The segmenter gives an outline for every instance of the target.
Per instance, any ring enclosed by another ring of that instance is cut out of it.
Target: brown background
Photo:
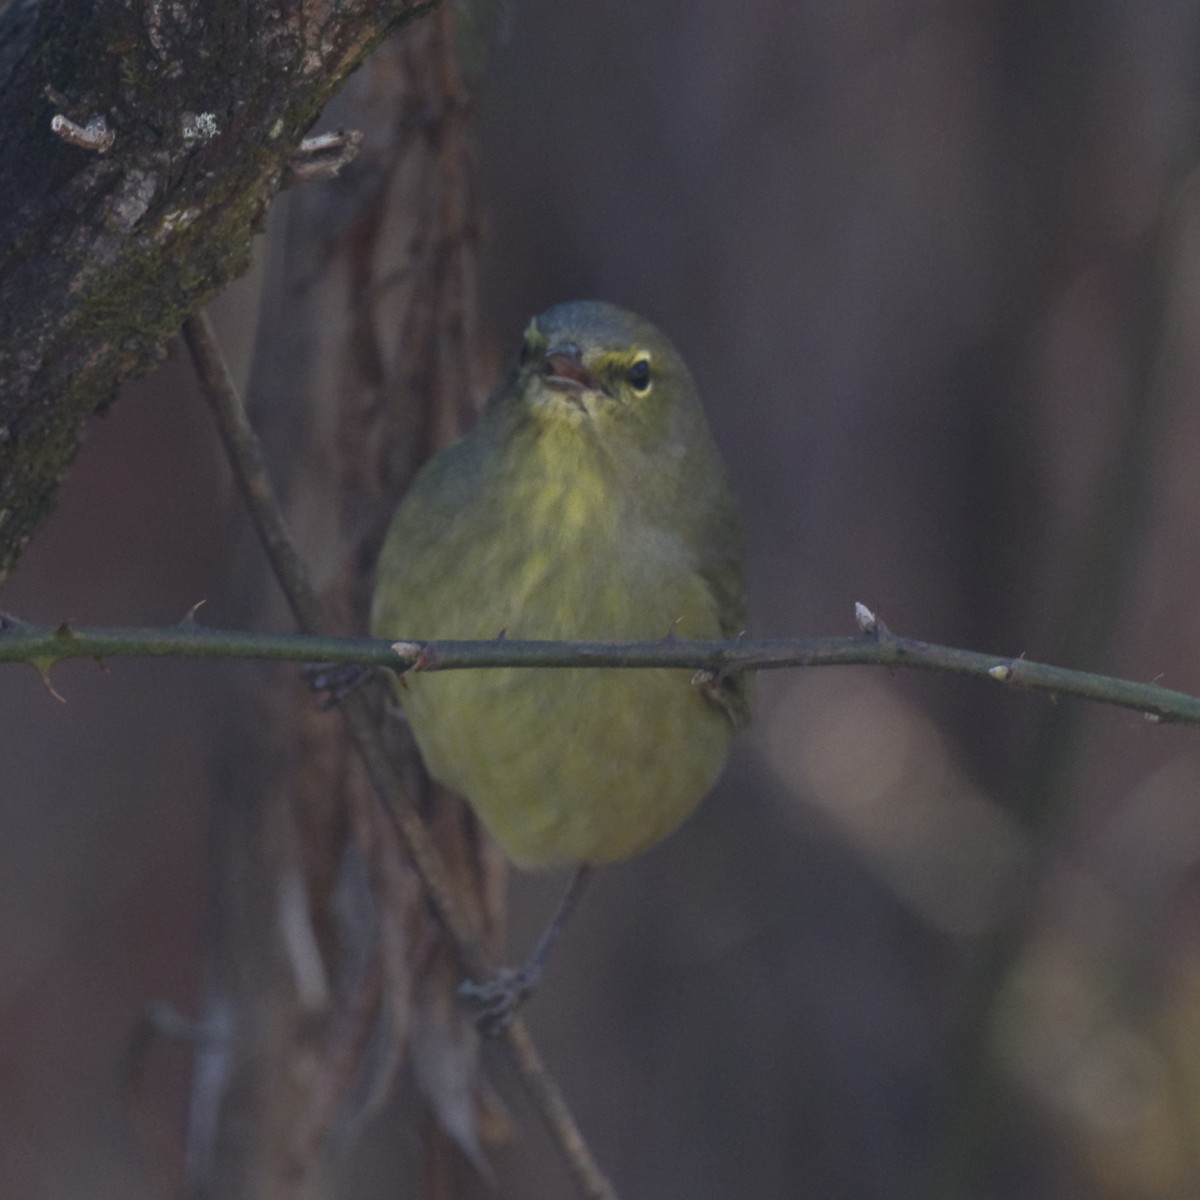
[[[854,600],[868,602],[897,630],[933,640],[1093,667],[1200,692],[1197,613],[1196,217],[1191,185],[1200,25],[1190,4],[1042,3],[526,3],[504,9],[479,98],[478,137],[489,222],[486,312],[503,354],[530,314],[566,297],[601,296],[643,311],[669,330],[698,378],[746,515],[754,633],[851,633]],[[1200,1089],[1200,945],[1196,939],[1200,748],[1195,732],[946,678],[825,670],[765,678],[757,720],[712,799],[679,836],[598,880],[529,1020],[623,1196],[924,1197],[943,1178],[954,1195],[1167,1197],[1194,1194]],[[231,675],[257,667],[124,662],[58,668],[59,704],[28,669],[6,669],[0,692],[0,1195],[95,1198],[151,1194],[121,1099],[122,1045],[140,1008],[157,997],[197,1010],[217,719]],[[180,354],[94,423],[57,514],[31,546],[0,602],[30,620],[165,624],[206,598],[206,620],[231,623],[241,516],[185,359]],[[535,1126],[498,1159],[504,1195],[562,1196],[566,1186]],[[343,1186],[346,1196],[390,1196],[403,1133],[387,1112],[375,1122]],[[523,948],[551,904],[558,881],[515,879],[512,947]],[[186,1053],[163,1051],[152,1080],[168,1120],[183,1126]],[[225,337],[250,343],[255,292],[223,302]],[[499,1058],[493,1078],[519,1114],[522,1102]],[[962,1033],[984,1012],[982,1040]]]

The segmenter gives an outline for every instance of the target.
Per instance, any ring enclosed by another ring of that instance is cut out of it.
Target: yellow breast
[[[513,861],[526,867],[616,861],[648,848],[676,828],[708,792],[723,764],[733,730],[726,716],[693,685],[688,670],[505,669],[410,674],[399,680],[399,697],[430,773],[466,798]],[[574,465],[569,477],[532,465],[488,499],[490,528],[482,537],[476,523],[447,518],[434,530],[408,526],[402,509],[385,548],[372,624],[383,635],[418,639],[491,637],[625,640],[661,638],[674,629],[684,638],[721,637],[717,606],[685,547],[667,531],[629,522],[605,490],[604,479]]]

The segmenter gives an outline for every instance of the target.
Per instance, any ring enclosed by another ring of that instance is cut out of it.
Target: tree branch
[[[251,239],[292,165],[305,133],[346,78],[386,34],[429,8],[423,0],[224,0],[218,6],[118,0],[17,0],[0,13],[0,354],[0,580],[12,566],[26,541],[51,508],[89,416],[112,400],[117,383],[155,363],[185,317],[239,275],[248,264]]]
[[[350,663],[420,671],[514,668],[672,668],[717,672],[839,666],[905,667],[964,675],[1003,685],[1092,701],[1137,711],[1156,721],[1200,724],[1200,697],[1161,686],[925,642],[895,635],[884,628],[858,636],[696,641],[676,638],[628,643],[518,640],[388,641],[369,638],[269,634],[202,628],[189,619],[177,626],[160,628],[87,628],[34,626],[10,616],[0,616],[0,662],[27,662],[46,670],[57,661],[74,658],[171,657]]]

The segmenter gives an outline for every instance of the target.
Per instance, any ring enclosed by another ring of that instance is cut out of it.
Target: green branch
[[[629,643],[495,640],[396,642],[369,638],[268,634],[203,628],[189,620],[177,626],[161,628],[77,628],[64,624],[56,629],[34,626],[6,616],[0,618],[0,662],[28,662],[44,672],[56,662],[69,658],[172,657],[350,663],[427,671],[524,667],[674,668],[717,672],[853,665],[915,668],[973,676],[991,682],[1095,701],[1138,711],[1155,720],[1200,724],[1200,698],[1167,688],[1033,662],[942,646],[898,636],[879,625],[858,636],[698,641],[669,637],[655,641]]]

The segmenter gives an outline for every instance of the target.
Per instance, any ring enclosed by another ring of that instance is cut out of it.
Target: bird
[[[471,431],[425,463],[397,508],[379,554],[370,622],[375,636],[412,641],[497,638],[627,641],[664,638],[727,639],[741,635],[746,621],[739,514],[692,377],[670,340],[646,319],[606,301],[560,303],[529,322],[514,360]],[[575,868],[559,911],[522,969],[464,989],[481,1011],[481,1027],[501,1028],[531,991],[562,925],[593,868],[628,859],[655,845],[679,826],[709,793],[725,762],[734,733],[750,719],[748,676],[683,670],[570,667],[408,672],[395,677],[395,693],[431,777],[463,797],[510,860],[521,869]]]

